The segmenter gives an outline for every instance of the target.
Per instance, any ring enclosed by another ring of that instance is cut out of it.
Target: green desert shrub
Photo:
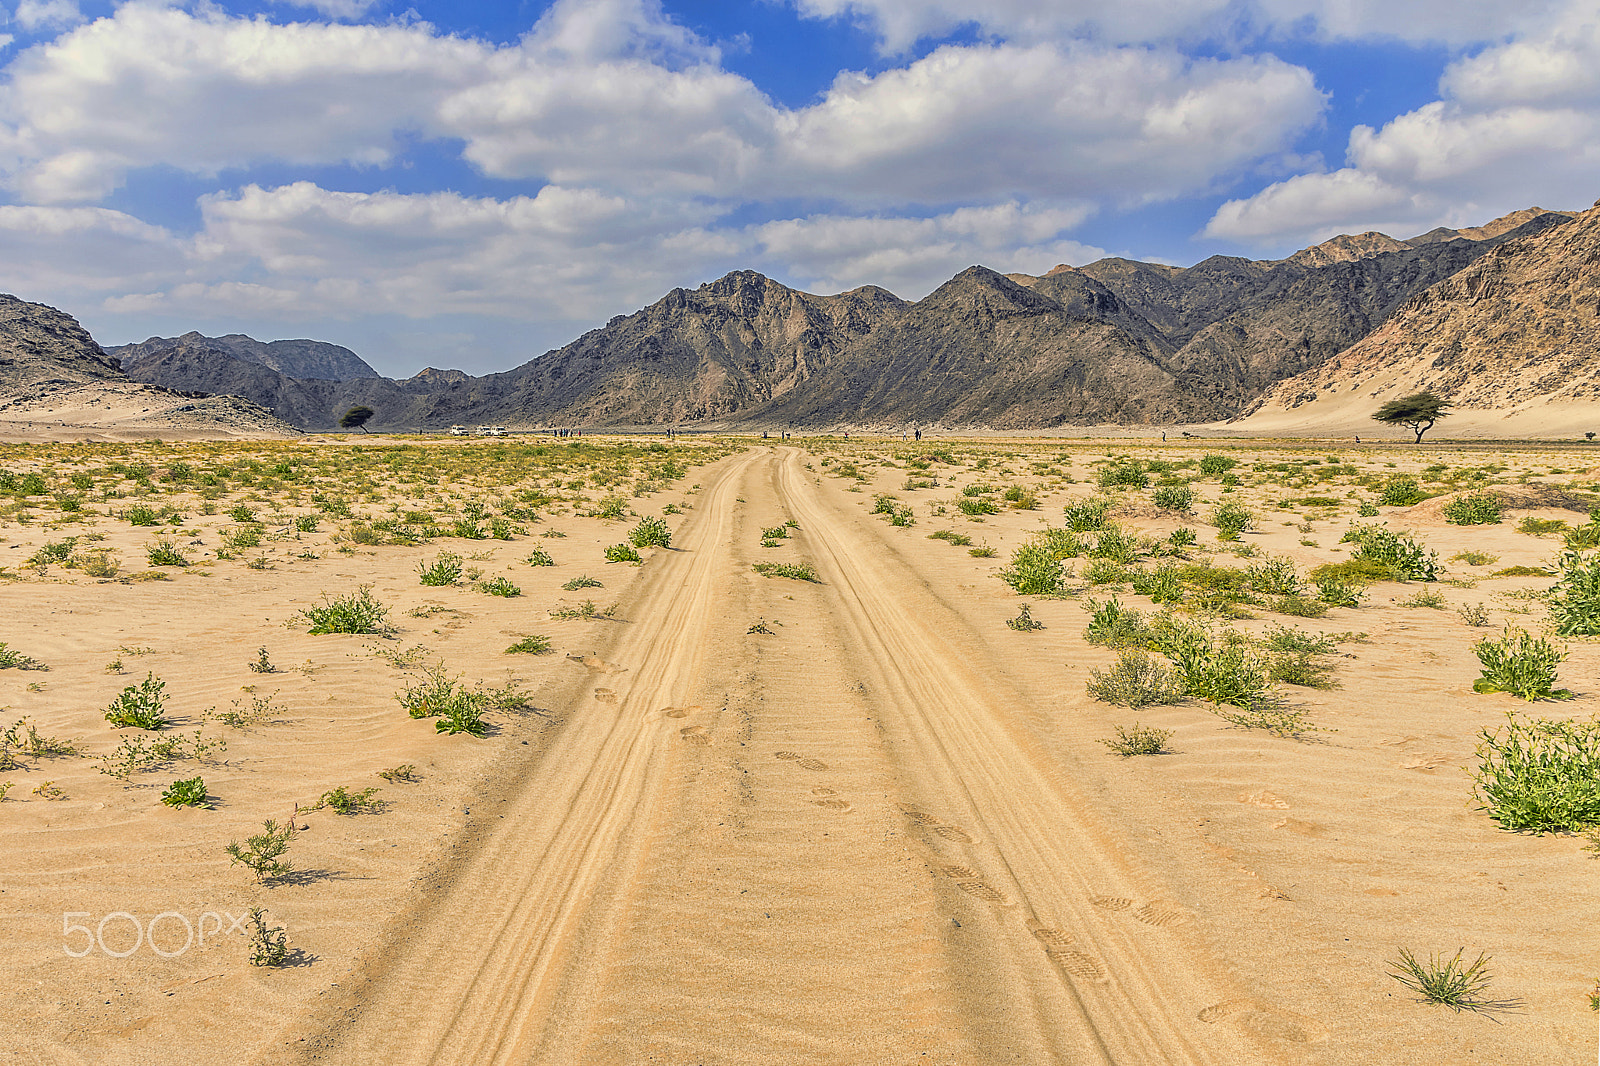
[[[1425,497],[1415,477],[1407,475],[1395,475],[1385,482],[1379,492],[1377,503],[1381,505],[1394,506],[1410,506],[1421,502]]]
[[[1247,580],[1251,589],[1262,594],[1284,596],[1299,595],[1305,587],[1291,559],[1279,557],[1252,564],[1247,569]]]
[[[1018,616],[1007,620],[1006,624],[1009,628],[1021,632],[1029,632],[1044,629],[1045,625],[1032,617],[1030,605],[1024,604],[1021,608]]]
[[[1149,634],[1141,613],[1135,609],[1126,607],[1114,595],[1103,602],[1090,598],[1084,601],[1090,612],[1090,620],[1084,635],[1089,643],[1115,648],[1142,645],[1148,641]]]
[[[1233,500],[1224,500],[1213,510],[1210,517],[1211,523],[1218,531],[1218,539],[1225,540],[1236,539],[1241,532],[1253,528],[1254,516],[1245,506]]]
[[[189,562],[172,540],[165,538],[160,538],[146,548],[148,561],[151,566],[172,566],[183,567],[188,566]]]
[[[633,547],[638,548],[652,546],[665,548],[670,545],[671,531],[664,519],[654,516],[648,516],[641,519],[639,523],[630,531],[629,538]]]
[[[112,702],[104,712],[104,719],[117,728],[130,727],[148,730],[161,730],[169,723],[164,714],[164,682],[148,672],[146,679],[136,685],[127,686]]]
[[[631,545],[624,543],[620,543],[606,547],[604,551],[604,557],[607,562],[628,562],[637,563],[642,561],[638,553]]]
[[[373,596],[370,585],[363,585],[355,592],[329,598],[325,593],[322,603],[308,606],[300,614],[302,621],[308,624],[310,635],[337,634],[386,634],[392,631],[388,619],[389,609]]]
[[[1095,498],[1072,501],[1063,508],[1066,529],[1076,533],[1097,530],[1105,527],[1110,506],[1110,500]]]
[[[372,787],[355,791],[342,785],[323,793],[319,800],[310,810],[328,809],[339,815],[350,816],[366,813],[381,813],[386,807],[386,802],[376,798],[379,788]]]
[[[1546,639],[1508,626],[1499,639],[1484,638],[1475,643],[1472,649],[1482,665],[1482,674],[1473,684],[1474,691],[1482,693],[1504,692],[1525,700],[1550,699],[1571,699],[1574,694],[1567,690],[1555,688],[1558,665],[1567,658],[1567,652]]]
[[[198,775],[192,778],[174,781],[162,794],[160,799],[163,804],[172,807],[198,807],[207,806],[207,790],[202,778]]]
[[[1518,532],[1537,535],[1567,531],[1569,527],[1567,522],[1557,519],[1546,520],[1536,518],[1532,516],[1525,516],[1516,528]]]
[[[1206,454],[1200,458],[1198,469],[1203,476],[1216,477],[1226,474],[1238,465],[1238,460],[1231,457],[1215,454]]]
[[[1097,700],[1135,709],[1147,706],[1178,703],[1184,696],[1184,687],[1177,673],[1169,666],[1142,650],[1134,648],[1119,649],[1117,662],[1106,670],[1091,668],[1091,681],[1086,682],[1087,692]]]
[[[1548,594],[1549,611],[1557,634],[1564,636],[1600,634],[1600,554],[1568,550],[1561,553],[1557,559],[1558,579]]]
[[[420,585],[434,587],[452,586],[461,582],[463,575],[463,565],[461,555],[449,552],[441,552],[432,563],[418,563]]]
[[[480,591],[486,594],[506,598],[517,597],[521,595],[521,588],[504,577],[495,577],[476,582],[475,587]]]
[[[1582,832],[1600,825],[1600,721],[1525,719],[1508,713],[1506,727],[1481,731],[1475,754],[1479,761],[1475,772],[1474,791],[1482,809],[1504,829],[1521,832]]]
[[[1490,492],[1478,492],[1459,496],[1443,506],[1443,516],[1447,522],[1460,525],[1497,524],[1502,521],[1503,507],[1500,497]]]
[[[1459,949],[1453,957],[1447,958],[1440,954],[1431,955],[1427,963],[1418,960],[1409,950],[1401,948],[1399,960],[1391,962],[1390,976],[1415,993],[1424,1001],[1449,1007],[1457,1012],[1499,1009],[1507,1005],[1486,1001],[1482,997],[1492,979],[1486,967],[1491,958],[1481,953],[1471,964],[1464,961],[1464,949]]]
[[[531,566],[554,566],[554,561],[547,551],[539,548],[534,548],[524,562]]]
[[[1192,486],[1186,484],[1158,486],[1152,491],[1151,498],[1156,507],[1166,511],[1186,513],[1192,509],[1194,498]]]
[[[233,864],[243,865],[253,872],[259,884],[285,876],[293,871],[293,866],[283,858],[297,830],[292,823],[281,825],[268,818],[263,824],[263,832],[247,837],[244,843],[230,842],[224,849]]]
[[[1110,748],[1113,753],[1124,757],[1169,754],[1168,743],[1173,735],[1172,731],[1142,726],[1136,723],[1129,729],[1115,724],[1116,737],[1098,741]]]
[[[1149,476],[1143,463],[1131,457],[1119,456],[1099,468],[1096,474],[1096,484],[1102,488],[1145,488],[1149,483]]]
[[[1400,581],[1417,580],[1430,582],[1438,580],[1439,566],[1437,552],[1428,549],[1409,535],[1395,532],[1382,526],[1357,524],[1350,527],[1341,539],[1341,543],[1352,542],[1358,545],[1351,561],[1367,560],[1387,569],[1393,578]]]
[[[1065,590],[1066,573],[1063,565],[1065,556],[1044,537],[1036,537],[1015,549],[1009,564],[1000,571],[999,578],[1021,595],[1061,595]]]
[[[441,669],[436,668],[425,672],[418,682],[402,691],[395,698],[413,719],[435,718],[436,732],[451,735],[463,733],[479,737],[485,736],[488,727],[482,716],[488,708],[487,695],[479,690],[473,689],[450,677]]]
[[[506,654],[543,654],[551,650],[552,642],[549,637],[541,635],[530,635],[505,648]]]
[[[820,583],[820,577],[811,564],[793,564],[765,562],[752,564],[752,569],[765,577],[779,577],[815,583]]]

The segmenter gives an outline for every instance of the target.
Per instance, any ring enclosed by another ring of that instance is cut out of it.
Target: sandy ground
[[[9,524],[0,550],[6,642],[52,669],[0,671],[4,725],[21,716],[98,754],[118,741],[100,711],[121,687],[153,671],[166,680],[178,729],[226,737],[224,756],[116,781],[81,759],[29,760],[0,811],[0,965],[13,991],[1,1025],[12,1060],[31,1063],[325,1062],[444,1063],[1578,1063],[1594,1058],[1595,869],[1579,838],[1506,834],[1473,807],[1468,772],[1477,733],[1528,705],[1473,691],[1472,641],[1506,622],[1538,627],[1519,591],[1549,580],[1488,577],[1493,568],[1547,563],[1560,542],[1501,526],[1451,527],[1431,504],[1384,514],[1448,557],[1469,548],[1499,556],[1490,567],[1451,563],[1444,610],[1401,606],[1420,586],[1377,584],[1367,605],[1308,621],[1262,613],[1245,631],[1279,622],[1368,636],[1341,646],[1336,689],[1291,693],[1325,731],[1297,741],[1228,726],[1197,701],[1133,713],[1089,698],[1083,683],[1114,656],[1083,641],[1083,599],[1029,599],[1042,632],[1007,629],[1022,601],[995,576],[1012,549],[1079,495],[1106,446],[991,444],[982,468],[938,466],[939,488],[905,491],[895,443],[750,446],[633,505],[642,515],[681,500],[673,543],[635,568],[600,560],[626,527],[565,513],[531,528],[567,536],[332,551],[331,530],[273,544],[270,570],[211,560],[163,580],[108,582],[21,565],[55,531]],[[521,683],[535,709],[497,715],[489,738],[441,737],[392,699],[416,672],[390,660],[415,646],[473,681]],[[384,814],[300,814],[295,877],[256,887],[220,847],[339,785],[383,787]],[[1464,1015],[1417,1002],[1384,972],[1399,950],[1489,953],[1503,1012]],[[1261,518],[1247,545],[1307,567],[1333,558],[1350,514],[1271,505],[1317,488],[1240,488]],[[393,609],[397,637],[311,636],[290,617],[319,596],[363,584]],[[484,555],[473,564],[523,585],[519,599],[417,585],[416,565],[444,548]],[[1041,504],[971,521],[929,508],[966,483],[1034,484]],[[300,953],[283,969],[251,968],[232,919],[261,905]],[[1600,646],[1576,641],[1561,676],[1580,698],[1534,713],[1594,715]],[[1099,742],[1133,719],[1173,731],[1172,755],[1119,759]],[[1341,455],[1385,469],[1486,461],[1482,453],[1400,450]],[[1498,460],[1554,483],[1589,477],[1578,457],[1533,451]],[[247,731],[202,721],[203,709],[269,695],[278,711]],[[168,810],[156,795],[188,773],[203,771],[215,810]],[[589,595],[620,606],[612,620],[551,621],[547,609]],[[918,524],[896,529],[870,513],[875,490],[912,503]],[[819,584],[758,576],[758,561],[811,562]],[[551,656],[506,656],[508,642],[535,631],[555,638]],[[951,528],[998,549],[983,559],[926,535]],[[105,545],[134,554],[150,533],[110,522]],[[1124,522],[1162,536],[1180,522],[1134,506]],[[390,785],[373,774],[408,761],[422,781]],[[1492,628],[1472,628],[1452,608],[1483,602]],[[862,481],[830,475],[823,456],[860,465]],[[791,519],[799,529],[769,549],[760,532]],[[531,546],[548,546],[557,567],[522,565]],[[603,579],[603,590],[561,591],[580,572]],[[186,527],[205,547],[217,527],[196,517]],[[31,794],[47,778],[67,794],[56,803]],[[280,672],[247,669],[263,645]],[[1263,448],[1261,460],[1321,455]],[[207,935],[184,949],[184,921]]]

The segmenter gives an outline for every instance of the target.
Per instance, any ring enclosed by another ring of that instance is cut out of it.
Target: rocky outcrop
[[[161,358],[174,351],[198,353],[218,353],[244,362],[258,364],[291,378],[336,381],[380,378],[380,374],[350,349],[327,342],[299,339],[262,342],[240,333],[213,338],[192,331],[176,338],[152,337],[143,342],[114,347],[108,352],[130,370],[145,362]]]

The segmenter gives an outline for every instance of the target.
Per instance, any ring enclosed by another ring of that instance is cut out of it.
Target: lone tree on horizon
[[[1439,419],[1447,416],[1452,405],[1449,401],[1429,391],[1424,391],[1388,401],[1372,416],[1374,420],[1391,425],[1404,425],[1413,430],[1418,444],[1422,442],[1423,435]]]
[[[363,432],[367,432],[364,428],[364,424],[376,414],[371,408],[364,406],[356,406],[349,409],[340,420],[339,427],[347,429],[361,428]]]

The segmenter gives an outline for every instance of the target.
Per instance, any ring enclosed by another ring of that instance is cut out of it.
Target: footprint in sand
[[[698,726],[690,726],[679,730],[680,736],[686,742],[697,745],[709,745],[710,739],[704,727]]]
[[[790,761],[797,760],[801,758],[800,754],[790,751],[773,752],[775,758],[782,760],[786,760]]]
[[[1104,983],[1108,980],[1105,971],[1094,957],[1073,949],[1046,948],[1045,954],[1064,971],[1073,977],[1096,983]]]
[[[614,690],[603,688],[598,688],[594,690],[594,697],[598,702],[607,703],[616,703],[618,699],[616,692]]]
[[[978,871],[970,867],[959,865],[948,865],[943,868],[943,872],[949,877],[960,880],[978,879],[980,875]]]
[[[805,769],[813,771],[825,771],[829,770],[828,764],[819,760],[812,758],[803,758],[798,761],[798,765]]]
[[[1003,894],[982,880],[962,880],[956,882],[956,886],[965,892],[985,902],[998,905],[1005,905],[1008,901]]]
[[[915,805],[903,803],[896,806],[904,815],[915,823],[929,827],[931,831],[945,839],[956,843],[969,844],[974,842],[972,836],[957,826],[946,824],[938,817],[918,809]]]
[[[841,812],[847,812],[853,810],[853,805],[846,800],[835,798],[828,799],[816,799],[811,801],[813,805],[824,808]]]
[[[1037,939],[1048,949],[1066,950],[1071,949],[1075,946],[1076,940],[1071,934],[1062,929],[1042,926],[1034,922],[1029,922],[1029,929],[1033,936]]]
[[[1183,924],[1195,918],[1193,912],[1173,902],[1164,900],[1155,900],[1147,903],[1134,912],[1134,917],[1140,921],[1153,926],[1163,927]]]
[[[1329,1038],[1329,1030],[1313,1018],[1290,1011],[1271,1007],[1250,999],[1233,999],[1204,1008],[1197,1015],[1202,1022],[1213,1023],[1227,1020],[1261,1036],[1293,1043],[1321,1043]]]
[[[836,790],[824,787],[817,787],[810,790],[812,795],[821,796],[831,796],[836,795]]]
[[[661,712],[664,717],[677,719],[681,719],[689,716],[689,715],[700,708],[696,707],[674,707],[663,708]]]
[[[1130,898],[1120,897],[1096,896],[1090,898],[1091,904],[1099,908],[1110,911],[1118,912],[1127,910],[1132,907],[1134,901]]]

